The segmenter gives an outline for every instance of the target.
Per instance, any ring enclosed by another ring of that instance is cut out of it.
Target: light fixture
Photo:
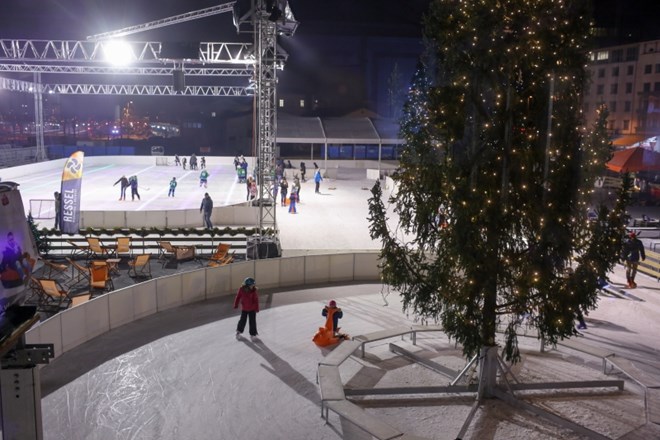
[[[103,42],[103,49],[106,61],[116,66],[122,66],[128,64],[135,59],[131,46],[127,42],[118,40]]]

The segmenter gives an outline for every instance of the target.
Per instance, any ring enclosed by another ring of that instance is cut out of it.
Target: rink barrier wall
[[[338,282],[380,282],[380,271],[378,267],[378,252],[366,252],[304,256],[246,261],[213,268],[205,268],[154,279],[111,292],[59,313],[35,326],[26,333],[26,344],[54,344],[55,358],[84,343],[113,329],[159,312],[192,303],[235,294],[245,278],[249,276],[258,279],[260,289],[281,289],[307,285],[324,284]]]
[[[152,228],[182,228],[201,227],[203,223],[203,217],[197,208],[187,210],[165,210],[143,211],[81,211],[80,220],[80,228],[85,229],[89,227],[96,228]],[[228,225],[243,227],[253,227],[258,223],[259,207],[243,203],[238,205],[214,207],[211,218],[212,224],[221,227]]]

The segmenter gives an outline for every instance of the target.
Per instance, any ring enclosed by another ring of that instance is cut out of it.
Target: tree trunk
[[[498,347],[496,346],[483,346],[480,353],[479,374],[479,386],[478,399],[487,398],[494,398],[492,391],[497,384],[496,379],[497,381]]]

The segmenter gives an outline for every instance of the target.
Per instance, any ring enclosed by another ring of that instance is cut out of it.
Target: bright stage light
[[[103,47],[105,58],[111,65],[121,66],[129,64],[135,58],[131,47],[126,41],[110,41],[103,43]]]

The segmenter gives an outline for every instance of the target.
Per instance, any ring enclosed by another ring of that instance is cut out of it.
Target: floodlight
[[[110,64],[117,66],[121,66],[129,64],[135,58],[131,47],[126,41],[113,40],[115,41],[103,42],[103,47],[105,58]]]

